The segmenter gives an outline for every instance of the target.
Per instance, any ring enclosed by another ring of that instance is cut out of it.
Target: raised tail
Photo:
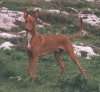
[[[79,18],[80,24],[80,28],[79,32],[76,33],[72,35],[70,35],[70,39],[73,40],[83,37],[88,33],[84,30],[83,24],[83,20],[80,16]]]

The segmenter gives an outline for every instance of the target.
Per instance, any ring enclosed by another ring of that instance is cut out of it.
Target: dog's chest
[[[32,37],[31,33],[28,33],[27,36],[27,47],[30,48],[31,47],[30,42],[32,38]]]

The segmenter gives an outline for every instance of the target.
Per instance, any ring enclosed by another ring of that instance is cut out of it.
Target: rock
[[[97,56],[99,55],[95,53],[92,47],[86,46],[73,45],[75,52],[78,56],[82,56],[87,58],[85,59],[90,59],[95,56]]]
[[[0,49],[9,50],[11,50],[11,47],[15,46],[15,45],[8,41],[6,42],[5,42],[0,45]]]
[[[11,34],[6,32],[0,32],[0,38],[19,38],[21,36],[19,35]]]
[[[23,14],[22,12],[18,11],[14,11],[7,9],[9,8],[3,7],[0,9],[0,28],[7,30],[11,30],[13,28],[19,27],[15,24],[16,20],[19,21],[23,22],[24,21]]]

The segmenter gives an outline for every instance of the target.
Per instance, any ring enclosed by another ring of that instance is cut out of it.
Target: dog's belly
[[[38,49],[39,53],[39,54],[37,55],[42,56],[56,52],[60,52],[61,50],[64,51],[64,49],[62,47],[58,46],[50,46],[49,48],[49,45],[46,49],[46,47],[41,49],[42,48]]]

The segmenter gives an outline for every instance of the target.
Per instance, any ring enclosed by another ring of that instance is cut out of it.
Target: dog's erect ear
[[[32,16],[38,18],[39,14],[39,10],[36,10],[32,11]]]
[[[27,8],[23,8],[25,9],[22,9],[23,14],[24,12],[24,17],[28,15],[28,11]]]
[[[27,8],[22,8],[22,12],[26,12],[27,10]]]

